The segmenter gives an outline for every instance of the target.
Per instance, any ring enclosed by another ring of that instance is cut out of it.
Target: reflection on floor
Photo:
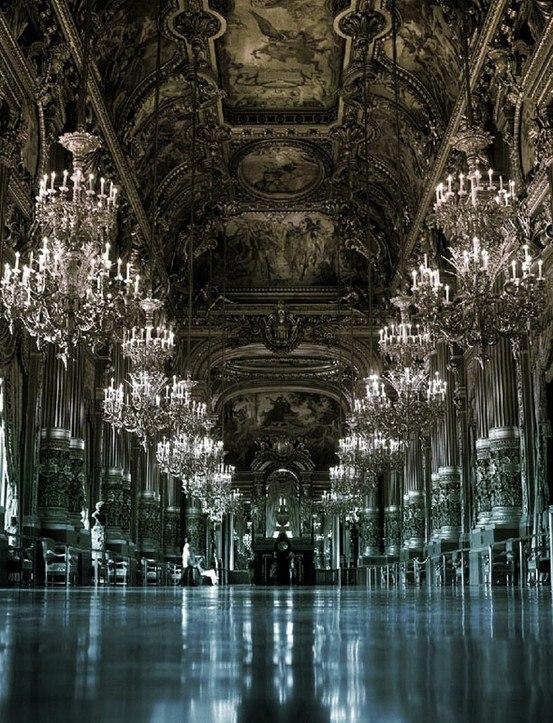
[[[369,592],[363,589],[320,589],[200,588],[195,589],[101,590],[0,591],[0,721],[294,721],[545,721],[553,719],[553,609],[549,591],[469,593]]]

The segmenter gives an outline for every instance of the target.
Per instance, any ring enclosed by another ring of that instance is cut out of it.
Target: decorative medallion
[[[287,140],[263,140],[252,144],[242,149],[232,161],[236,168],[239,182],[249,194],[266,200],[287,201],[304,197],[316,190],[324,180],[329,163],[326,157],[317,146],[299,141]]]

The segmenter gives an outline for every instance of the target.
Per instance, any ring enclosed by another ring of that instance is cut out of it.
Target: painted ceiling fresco
[[[333,17],[330,0],[235,0],[227,16],[227,31],[218,44],[219,66],[228,103],[234,107],[302,109],[308,107],[325,108],[337,102],[335,96],[340,76],[342,43],[333,31]]]
[[[250,193],[267,199],[288,200],[300,197],[313,191],[323,180],[325,171],[324,162],[315,146],[287,141],[265,141],[248,147],[246,152],[241,154],[237,162],[237,171],[239,180]]]
[[[337,284],[338,249],[341,242],[339,231],[331,218],[320,212],[299,212],[248,212],[231,219],[226,225],[227,247],[226,267],[228,284],[233,287],[308,286],[324,286]],[[366,271],[366,262],[359,254],[351,253],[341,257],[340,279],[344,283],[349,280],[362,278]],[[213,267],[214,279],[221,285],[223,274],[223,243],[219,243],[213,254]],[[207,270],[200,260],[197,271],[198,280],[206,279]]]
[[[332,398],[315,393],[282,391],[249,393],[235,397],[226,403],[224,410],[225,422],[225,437],[229,450],[228,461],[243,470],[248,469],[256,450],[256,442],[283,436],[303,441],[311,454],[317,469],[324,469],[334,463],[334,453],[340,433],[340,412],[338,403]]]

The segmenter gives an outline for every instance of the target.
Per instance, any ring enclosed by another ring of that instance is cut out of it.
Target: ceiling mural
[[[315,145],[298,142],[275,140],[268,140],[249,145],[239,154],[235,161],[239,181],[248,193],[265,199],[276,200],[291,200],[304,196],[315,190],[323,181],[328,162]]]
[[[458,79],[459,68],[458,45],[452,38],[448,18],[439,4],[431,0],[402,0],[398,5],[401,21],[398,36],[398,62],[401,67],[410,72],[421,81],[426,91],[432,95],[435,102],[442,112],[444,118],[447,118],[459,90]],[[391,40],[387,40],[386,53],[392,58],[392,47]]]
[[[333,32],[333,13],[331,0],[233,0],[226,16],[228,30],[218,43],[219,68],[228,104],[236,108],[246,107],[255,109],[282,108],[290,109],[325,108],[335,104],[341,69],[341,58],[343,43]]]
[[[284,436],[304,442],[313,459],[316,469],[325,469],[334,462],[334,452],[340,433],[340,411],[338,402],[329,397],[316,393],[281,391],[243,394],[232,399],[225,404],[224,412],[225,428],[225,439],[229,450],[228,461],[243,470],[249,468],[259,442]]]
[[[226,268],[228,285],[235,287],[308,286],[323,286],[334,285],[338,282],[337,273],[338,251],[341,242],[339,230],[331,218],[320,212],[247,212],[230,219],[226,225]],[[351,252],[341,258],[340,281],[360,281],[366,272],[366,261],[358,254]],[[223,282],[224,244],[220,241],[213,253],[213,276],[219,285]],[[207,264],[199,262],[197,273],[198,281],[207,281]]]

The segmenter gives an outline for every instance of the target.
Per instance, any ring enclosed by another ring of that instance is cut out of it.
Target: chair
[[[156,560],[144,558],[141,559],[142,565],[142,581],[143,585],[159,585],[159,566]]]
[[[180,585],[182,573],[182,567],[174,563],[167,563],[168,583],[170,585],[176,586]]]
[[[68,586],[76,583],[78,567],[78,554],[76,550],[67,545],[59,545],[53,544],[47,539],[41,540],[45,567],[45,582],[47,586],[50,579],[52,584],[59,583]]]
[[[130,568],[129,561],[125,559],[116,559],[111,557],[108,560],[108,580],[109,584],[126,586],[129,582],[129,570]]]

